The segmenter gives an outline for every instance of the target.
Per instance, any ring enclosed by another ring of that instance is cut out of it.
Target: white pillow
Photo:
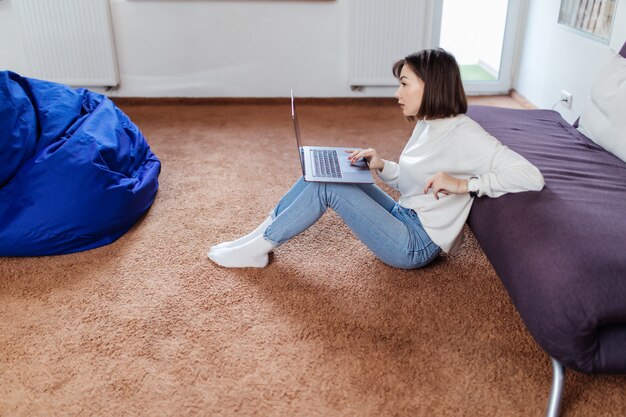
[[[626,59],[609,49],[609,56],[594,82],[591,89],[590,101],[580,116],[578,130],[599,145],[619,158],[626,162]]]

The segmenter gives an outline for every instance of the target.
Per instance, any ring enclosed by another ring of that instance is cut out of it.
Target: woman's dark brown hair
[[[438,47],[437,49],[425,49],[410,55],[396,62],[393,66],[393,75],[399,79],[402,69],[406,64],[425,84],[421,105],[417,114],[413,117],[406,117],[411,120],[420,119],[431,119],[444,118],[466,113],[467,109],[467,100],[461,78],[459,67],[453,55]]]

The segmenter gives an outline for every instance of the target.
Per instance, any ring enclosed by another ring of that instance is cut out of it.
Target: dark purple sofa
[[[510,194],[495,199],[479,198],[474,203],[468,222],[477,239],[502,281],[528,329],[537,342],[553,359],[553,364],[588,373],[626,373],[626,163],[597,145],[551,110],[515,110],[470,105],[468,115],[504,144],[522,155],[538,167],[544,176],[546,185],[541,192]],[[626,43],[619,53],[626,58]]]

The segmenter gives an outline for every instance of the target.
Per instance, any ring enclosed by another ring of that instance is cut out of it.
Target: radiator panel
[[[14,3],[21,23],[25,57],[28,70],[24,75],[75,86],[118,86],[119,79],[113,34],[110,8],[108,0],[56,0],[52,1],[34,0],[21,0]]]
[[[430,46],[431,40],[433,9],[433,0],[395,0],[391,1],[379,0],[359,0],[350,2],[350,85],[354,87],[365,86],[394,86],[398,84],[391,72],[392,64],[397,60],[409,54]]]

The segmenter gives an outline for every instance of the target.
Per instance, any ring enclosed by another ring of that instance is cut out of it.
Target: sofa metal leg
[[[559,362],[555,359],[551,357],[553,368],[553,382],[546,417],[558,417],[560,410],[561,400],[565,382],[565,367]]]

